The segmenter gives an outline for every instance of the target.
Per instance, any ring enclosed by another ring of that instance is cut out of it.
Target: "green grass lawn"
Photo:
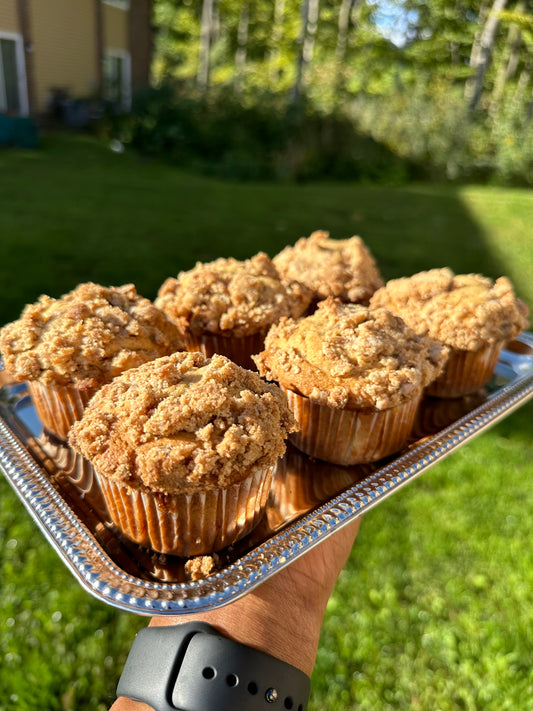
[[[271,255],[316,228],[328,229],[335,238],[360,234],[373,252],[386,279],[445,264],[458,272],[477,271],[491,276],[510,275],[520,296],[533,306],[533,195],[532,191],[479,187],[424,186],[392,187],[326,183],[305,185],[233,184],[185,174],[167,165],[141,161],[133,153],[116,154],[91,137],[45,136],[42,148],[34,152],[0,151],[0,324],[17,317],[23,306],[45,292],[56,297],[83,281],[93,280],[108,285],[133,281],[141,294],[153,299],[163,279],[195,264],[221,256],[247,257],[262,249]],[[311,711],[410,709],[427,711],[448,710],[528,711],[533,708],[533,604],[532,490],[533,448],[530,425],[533,406],[529,403],[367,514],[351,556],[328,607],[313,684]],[[146,620],[106,606],[85,593],[53,552],[2,477],[0,487],[0,710],[4,711],[33,709],[90,711],[106,709],[112,701],[117,678],[135,632]]]

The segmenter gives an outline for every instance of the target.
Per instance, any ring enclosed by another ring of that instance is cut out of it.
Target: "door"
[[[104,98],[108,101],[116,108],[128,110],[131,104],[131,79],[130,58],[129,53],[121,50],[106,50],[104,57],[103,79],[104,81]]]
[[[24,60],[21,38],[15,35],[0,34],[0,113],[6,113],[12,115],[27,114],[28,110],[27,94],[25,81]]]

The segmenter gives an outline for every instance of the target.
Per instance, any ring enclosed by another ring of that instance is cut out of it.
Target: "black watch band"
[[[272,656],[227,638],[210,625],[202,622],[189,622],[180,625],[143,628],[136,636],[117,687],[117,695],[144,702],[157,711],[255,711],[259,709],[289,709],[304,711],[307,707],[310,691],[310,679],[304,672]]]

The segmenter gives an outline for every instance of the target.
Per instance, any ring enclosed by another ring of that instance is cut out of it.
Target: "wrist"
[[[327,604],[339,574],[346,560],[359,527],[360,519],[356,520],[281,571],[264,582],[250,593],[226,606],[205,612],[185,616],[152,618],[150,625],[172,625],[194,620],[207,622],[230,638],[269,654],[299,669],[311,677],[317,654],[321,628]]]
[[[205,621],[228,638],[263,652],[292,666],[310,676],[314,667],[322,622],[327,603],[339,574],[345,562],[358,529],[361,519],[357,519],[286,568],[264,582],[255,590],[226,606],[210,611],[173,617],[164,616],[152,618],[149,626],[177,625],[195,621]],[[113,704],[111,711],[151,711],[148,705],[122,697]]]
[[[294,580],[294,585],[286,586],[286,595],[281,595],[273,577],[250,593],[226,606],[201,613],[176,616],[157,616],[150,620],[150,627],[171,626],[194,622],[206,622],[230,639],[272,656],[304,672],[307,676],[311,675],[316,657],[322,621],[328,594],[316,595],[316,587],[313,595],[301,594],[301,584]],[[110,711],[152,711],[150,706],[121,696],[113,705]]]
[[[312,672],[316,657],[325,604],[318,604],[316,599],[306,604],[305,598],[295,599],[290,595],[280,598],[279,593],[271,589],[267,581],[256,590],[227,606],[210,611],[178,617],[153,617],[149,626],[163,626],[180,624],[191,621],[207,622],[228,638],[268,654],[299,669],[309,676]]]
[[[303,672],[271,655],[230,639],[205,622],[190,621],[173,626],[161,626],[142,629],[135,638],[117,688],[117,696],[147,703],[158,711],[173,711],[179,709],[190,711],[232,711],[237,708],[247,711],[255,711],[279,700],[287,708],[306,709],[310,690],[310,678]]]

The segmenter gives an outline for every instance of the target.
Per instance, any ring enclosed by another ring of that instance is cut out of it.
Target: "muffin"
[[[392,280],[374,294],[371,300],[371,307],[384,307],[403,318],[410,327],[418,333],[426,333],[449,347],[450,355],[443,373],[427,389],[427,394],[442,398],[454,398],[472,393],[483,387],[490,379],[502,349],[508,341],[514,339],[528,324],[528,310],[524,303],[515,296],[511,283],[507,277],[500,277],[495,281],[478,274],[455,275],[448,267],[420,272],[412,276]]]
[[[446,356],[446,349],[429,337],[418,335],[400,319],[384,309],[370,309],[362,305],[344,304],[331,298],[319,303],[315,313],[297,321],[286,318],[271,328],[266,338],[264,351],[254,358],[260,373],[268,379],[277,381],[288,396],[288,402],[300,426],[300,431],[291,436],[292,442],[306,454],[335,464],[350,465],[378,460],[400,450],[408,439],[424,388],[441,372]]]
[[[242,368],[220,354],[207,359],[201,352],[178,352],[124,372],[94,395],[81,420],[70,430],[69,443],[92,463],[99,479],[111,519],[128,539],[162,553],[180,556],[208,555],[239,540],[256,525],[265,509],[274,465],[284,452],[287,433],[297,427],[284,395],[276,385],[264,382],[258,374]]]
[[[19,320],[6,325],[0,332],[0,350],[7,370],[19,382],[27,381],[38,414],[44,427],[50,432],[64,440],[72,423],[80,417],[88,401],[97,390],[119,373],[184,347],[183,342],[174,324],[147,299],[140,296],[132,284],[107,288],[90,282],[80,285],[59,299],[43,296],[34,304],[26,306]]]
[[[242,261],[231,258],[221,258],[209,263],[198,263],[189,271],[180,273],[177,278],[169,278],[161,285],[155,304],[176,324],[186,341],[188,350],[203,352],[207,357],[217,353],[224,355],[243,367],[256,369],[250,355],[262,351],[266,333],[271,325],[284,316],[298,317],[304,312],[310,302],[310,293],[297,282],[283,283],[270,258],[261,252],[250,259]]]
[[[348,239],[330,239],[328,231],[314,231],[308,238],[301,238],[292,246],[288,246],[272,259],[282,278],[292,281],[300,281],[312,291],[314,304],[330,296],[345,302],[368,304],[368,300],[375,291],[384,284],[371,252],[360,237],[354,236]]]

